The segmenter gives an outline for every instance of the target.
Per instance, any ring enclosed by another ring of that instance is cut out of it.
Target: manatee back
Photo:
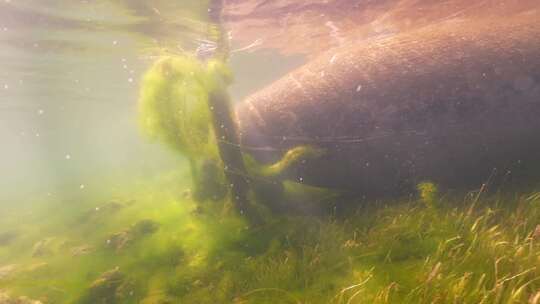
[[[276,159],[287,149],[302,144],[312,144],[326,149],[326,155],[316,160],[307,160],[289,173],[289,177],[314,185],[347,189],[367,195],[377,195],[401,192],[422,180],[431,180],[449,187],[476,187],[494,175],[504,175],[507,170],[530,167],[540,162],[540,21],[540,13],[535,11],[505,20],[449,21],[388,38],[369,41],[351,42],[345,46],[329,51],[248,98],[237,106],[237,114],[241,139],[245,149],[264,162]]]

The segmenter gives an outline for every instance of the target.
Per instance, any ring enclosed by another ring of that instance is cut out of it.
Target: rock
[[[159,227],[159,224],[153,220],[145,219],[146,220],[141,220],[134,224],[130,230],[131,234],[139,236],[141,236],[149,234],[156,232]]]
[[[134,199],[130,199],[130,200],[125,201],[125,206],[128,207],[133,205],[138,202]]]
[[[4,246],[8,245],[18,237],[19,235],[20,234],[15,231],[7,231],[3,232],[0,232],[0,246]]]
[[[24,271],[27,272],[32,272],[41,271],[45,269],[49,266],[49,264],[45,262],[37,262],[39,263],[35,263],[28,265],[30,266],[25,267]]]
[[[194,288],[199,288],[203,286],[204,285],[203,283],[200,279],[198,279],[196,280],[192,283],[192,285]]]
[[[0,291],[0,303],[7,303],[7,301],[9,298],[8,294],[5,292],[1,290]]]
[[[3,280],[7,278],[13,274],[17,268],[17,265],[15,264],[8,264],[10,265],[0,266],[0,280]]]
[[[52,249],[53,242],[56,238],[46,238],[42,240],[41,240],[34,244],[32,251],[32,257],[41,257],[47,255],[49,255],[53,253],[53,247]]]
[[[128,229],[124,231],[118,232],[113,234],[107,239],[106,243],[107,247],[113,248],[116,252],[120,251],[129,245],[133,242],[133,237],[130,233]]]
[[[540,239],[540,224],[538,224],[532,234],[533,239]]]
[[[187,199],[191,199],[192,197],[192,193],[191,189],[184,189],[182,192],[182,198]]]
[[[143,304],[171,304],[175,303],[175,301],[166,295],[160,294],[155,295],[149,296],[143,299],[140,303]]]
[[[102,304],[108,304],[117,303],[116,298],[116,294],[119,287],[123,284],[124,280],[124,275],[120,272],[119,267],[113,269],[106,272],[101,275],[93,282],[91,284],[80,301],[80,303],[91,304],[99,303]]]
[[[17,298],[11,297],[7,294],[9,293],[0,290],[0,304],[42,304],[42,302],[40,301],[29,299],[28,297],[22,296]]]
[[[94,208],[94,211],[103,213],[107,213],[107,214],[115,212],[123,208],[124,208],[124,204],[121,203],[116,201],[110,201],[112,202],[108,202],[101,206]]]
[[[145,298],[139,303],[144,304],[171,304],[176,302],[168,296],[166,291],[168,290],[167,283],[168,285],[168,280],[166,276],[160,275],[155,275],[147,280],[147,290]]]
[[[270,163],[280,159],[286,150],[302,145],[313,145],[327,151],[321,158],[306,160],[286,173],[288,179],[310,185],[340,189],[360,195],[375,197],[411,194],[419,181],[430,180],[446,188],[465,189],[477,188],[492,176],[504,178],[507,171],[511,169],[513,178],[537,178],[540,173],[540,118],[540,11],[533,11],[518,17],[508,17],[500,20],[480,19],[442,22],[389,37],[359,42],[355,40],[324,53],[238,104],[236,112],[243,149],[261,162]]]
[[[113,269],[105,272],[98,277],[89,287],[82,298],[76,303],[85,304],[96,304],[131,303],[133,299],[137,298],[141,295],[139,293],[142,288],[136,284],[122,273],[120,271],[118,266]]]
[[[138,292],[139,292],[141,288],[135,284],[135,283],[130,280],[125,280],[117,289],[115,293],[115,297],[116,299],[119,303],[123,303],[135,297],[139,296]]]
[[[82,246],[72,247],[70,251],[72,256],[75,257],[89,254],[94,251],[93,247],[92,247],[88,245],[80,245]]]
[[[111,201],[98,206],[86,211],[82,216],[82,220],[85,221],[98,219],[115,213],[125,207],[125,204],[121,203],[117,201]],[[130,200],[127,204],[132,204]]]
[[[113,234],[108,238],[106,243],[108,247],[112,248],[118,252],[125,248],[129,246],[136,241],[147,235],[152,234],[159,228],[159,224],[156,222],[151,220],[145,219],[137,222],[128,229],[118,232]]]

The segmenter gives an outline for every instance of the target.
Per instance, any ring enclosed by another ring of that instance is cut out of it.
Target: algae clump
[[[202,201],[209,199],[216,200],[225,198],[233,182],[228,180],[227,165],[222,160],[222,150],[229,147],[220,147],[222,139],[215,139],[224,126],[217,125],[213,115],[225,115],[228,121],[234,121],[232,112],[216,114],[212,104],[212,97],[220,96],[220,101],[228,103],[227,87],[232,81],[232,75],[226,64],[219,60],[211,60],[207,62],[201,62],[195,57],[187,55],[164,57],[155,62],[145,74],[142,84],[139,103],[139,118],[141,126],[147,136],[164,144],[188,158],[191,168],[195,200]],[[240,152],[240,165],[244,163],[246,172],[241,172],[246,180],[253,181],[250,191],[260,192],[255,195],[260,197],[272,192],[281,192],[285,190],[281,185],[283,172],[307,158],[316,158],[324,154],[324,150],[309,146],[299,146],[286,151],[282,159],[273,164],[260,164],[249,154]],[[227,130],[229,136],[236,137],[235,130]],[[221,110],[230,108],[228,104]]]
[[[159,60],[146,72],[140,92],[139,109],[140,121],[142,128],[149,137],[160,141],[183,154],[193,158],[212,155],[217,156],[211,129],[209,125],[210,115],[208,107],[208,90],[206,86],[210,81],[203,65],[193,58],[176,56],[174,57],[166,57]]]
[[[432,182],[422,182],[417,185],[417,189],[419,193],[420,199],[427,207],[432,208],[436,207],[438,196],[438,189],[437,185]]]
[[[209,93],[216,88],[219,78],[226,82],[230,82],[230,73],[220,64],[212,61],[205,65],[192,56],[167,56],[155,62],[146,73],[142,83],[139,102],[139,121],[144,132],[148,137],[156,140],[187,157],[190,163],[195,188],[194,191],[195,197],[201,200],[222,198],[226,195],[225,180],[214,134],[210,123],[211,117],[210,109],[208,105]]]
[[[280,160],[272,164],[266,165],[258,163],[254,158],[247,154],[244,158],[249,172],[255,175],[263,177],[271,177],[275,178],[278,177],[291,167],[296,164],[304,160],[315,158],[322,156],[325,152],[324,150],[316,147],[302,145],[304,146],[298,146],[288,150]]]

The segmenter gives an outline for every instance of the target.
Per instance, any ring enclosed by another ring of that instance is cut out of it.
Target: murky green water
[[[205,160],[215,160],[220,139],[207,141],[209,146],[187,155],[164,140],[161,133],[153,139],[145,135],[145,112],[138,107],[144,88],[168,100],[197,94],[162,90],[172,76],[190,71],[175,71],[175,63],[155,64],[164,58],[189,58],[199,63],[211,56],[222,25],[231,46],[228,61],[234,80],[226,89],[233,106],[327,50],[349,44],[345,41],[369,45],[371,39],[392,38],[436,23],[453,28],[477,15],[488,20],[517,15],[521,21],[538,15],[538,5],[532,2],[492,4],[482,1],[469,5],[462,1],[445,1],[444,10],[429,3],[329,1],[298,2],[230,1],[224,7],[224,24],[210,23],[208,1],[72,1],[0,0],[0,303],[457,303],[540,303],[540,198],[535,177],[519,180],[505,189],[506,178],[491,190],[491,177],[464,190],[445,186],[444,182],[425,180],[406,194],[372,197],[320,187],[327,176],[316,169],[283,174],[291,165],[310,163],[333,148],[337,151],[361,140],[339,135],[331,123],[347,120],[338,110],[321,136],[292,147],[284,143],[316,125],[318,114],[322,120],[329,111],[315,110],[307,119],[299,112],[279,114],[280,103],[261,108],[262,115],[275,109],[276,128],[295,122],[290,138],[272,139],[260,146],[245,145],[244,159],[250,188],[248,197],[260,220],[254,222],[247,213],[241,213],[229,187],[227,165],[218,161],[218,171],[205,171]],[[530,101],[540,97],[540,78],[523,70],[510,86]],[[288,90],[322,88],[330,101],[341,89],[309,81],[291,75],[280,97],[285,101]],[[198,199],[197,181],[209,189],[215,179],[225,190],[223,197]],[[538,66],[538,54],[521,47],[522,36],[510,49],[529,55],[531,70]],[[163,113],[177,108],[173,106],[154,111],[163,117],[190,117],[184,113]],[[535,155],[514,162],[535,168],[540,161]],[[145,74],[153,67],[164,73],[153,83]],[[346,153],[343,177],[355,176]],[[175,129],[165,122],[157,132],[176,134]],[[363,93],[370,85],[354,83],[352,92]],[[271,147],[280,157],[256,154]],[[348,56],[339,52],[330,57],[330,63]],[[282,162],[270,167],[265,161],[279,160],[284,155]],[[534,139],[529,142],[532,152],[540,145]],[[332,169],[321,165],[323,173],[336,174]],[[201,79],[212,79],[202,67]],[[377,164],[362,162],[364,170]],[[216,135],[208,122],[210,138]],[[216,87],[205,82],[204,89]],[[308,98],[297,109],[310,102]]]

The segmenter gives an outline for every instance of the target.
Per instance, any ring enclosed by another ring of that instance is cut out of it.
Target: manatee
[[[450,189],[478,187],[495,176],[528,176],[540,167],[540,67],[540,12],[531,11],[515,17],[472,20],[451,20],[393,36],[364,41],[353,41],[324,53],[237,104],[235,108],[240,140],[244,149],[261,162],[271,162],[280,158],[289,148],[301,145],[313,145],[324,149],[326,154],[315,159],[307,159],[286,173],[288,178],[311,185],[341,189],[366,196],[408,193],[419,182],[429,180]]]

